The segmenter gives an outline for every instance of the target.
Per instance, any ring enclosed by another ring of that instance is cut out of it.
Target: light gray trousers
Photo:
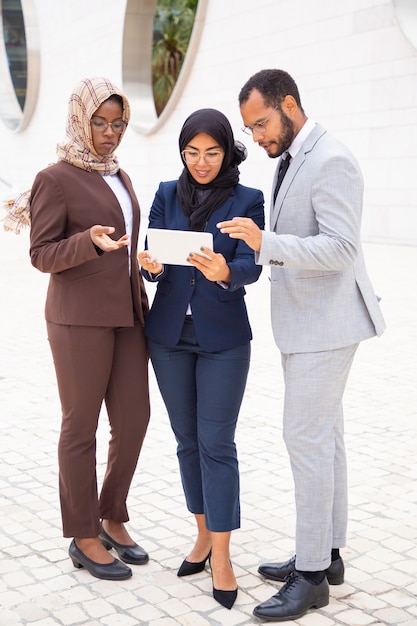
[[[358,344],[344,348],[314,353],[281,354],[285,384],[283,436],[289,454],[295,488],[296,518],[296,569],[306,571],[318,571],[326,569],[330,563],[332,548],[342,548],[346,542],[347,516],[347,477],[342,400],[348,376]]]

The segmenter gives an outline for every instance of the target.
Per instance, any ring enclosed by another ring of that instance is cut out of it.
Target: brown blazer
[[[129,177],[120,169],[119,174],[132,199],[133,217],[131,248],[131,276],[129,281],[127,246],[113,252],[99,253],[90,238],[89,229],[96,224],[115,227],[114,240],[126,233],[122,210],[114,193],[97,171],[88,172],[62,161],[39,172],[33,184],[30,203],[31,210],[30,255],[32,264],[41,271],[51,274],[47,295],[45,310],[46,320],[58,324],[117,327],[134,325],[134,311],[143,326],[148,310],[148,302],[137,260],[137,244],[140,220],[140,208]]]

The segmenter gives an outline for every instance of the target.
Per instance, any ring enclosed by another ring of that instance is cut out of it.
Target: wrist
[[[231,282],[231,271],[229,267],[230,266],[226,266],[226,270],[224,276],[223,275],[220,279],[220,282],[228,284]]]

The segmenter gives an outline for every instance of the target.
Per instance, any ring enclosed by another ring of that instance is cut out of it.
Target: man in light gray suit
[[[363,180],[357,161],[345,146],[304,114],[296,82],[283,70],[262,70],[249,79],[239,94],[240,109],[246,130],[271,158],[279,158],[273,189],[269,232],[262,231],[249,218],[238,218],[217,224],[221,231],[233,238],[243,239],[255,252],[257,263],[271,266],[271,314],[274,337],[281,354],[285,385],[283,436],[289,454],[295,485],[296,515],[296,556],[283,563],[269,563],[259,566],[259,572],[266,578],[286,582],[276,595],[254,608],[254,615],[268,621],[283,621],[299,618],[311,608],[321,608],[329,603],[329,584],[341,584],[344,580],[344,564],[338,550],[346,544],[347,510],[347,478],[344,442],[342,398],[350,368],[359,342],[383,333],[385,325],[377,299],[366,271],[360,240],[360,228],[363,194]]]

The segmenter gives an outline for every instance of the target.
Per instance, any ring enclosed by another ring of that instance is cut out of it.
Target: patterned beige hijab
[[[58,161],[66,161],[74,166],[90,172],[94,170],[103,175],[111,175],[117,173],[119,169],[118,160],[114,153],[104,156],[97,155],[93,143],[90,122],[92,116],[102,103],[115,94],[121,96],[123,103],[123,110],[122,119],[127,125],[130,119],[130,108],[128,100],[122,91],[107,79],[103,77],[82,79],[75,87],[69,99],[65,141],[57,144],[57,151]],[[28,190],[12,200],[5,202],[9,212],[4,221],[5,230],[13,231],[18,234],[23,226],[30,226],[30,212],[29,201],[31,192]],[[118,146],[126,129],[118,137]]]

